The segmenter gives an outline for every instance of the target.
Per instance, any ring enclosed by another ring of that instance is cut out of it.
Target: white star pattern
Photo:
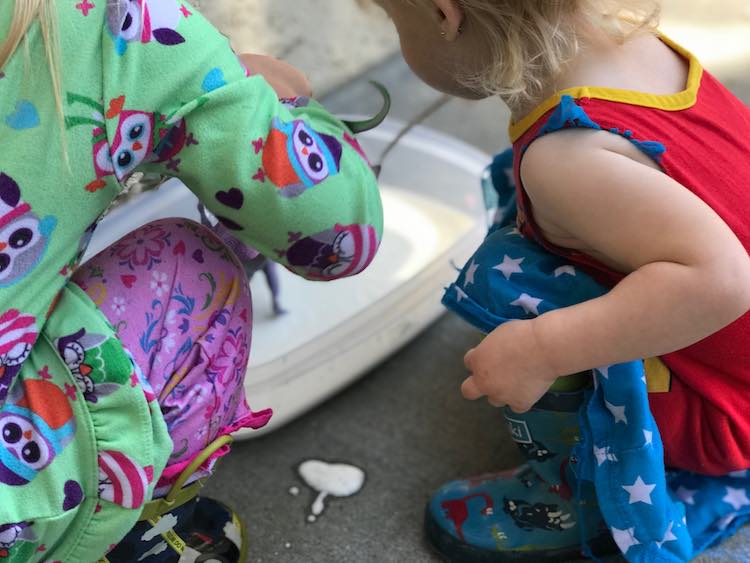
[[[609,461],[614,462],[618,462],[618,459],[615,454],[610,452],[611,447],[607,446],[603,448],[599,448],[594,444],[593,450],[599,466],[601,466],[604,462]]]
[[[635,528],[633,527],[623,530],[613,527],[611,530],[613,538],[623,554],[627,554],[627,552],[632,546],[641,544],[635,537]]]
[[[642,502],[646,504],[652,505],[651,494],[656,487],[656,484],[646,484],[639,475],[633,485],[628,486],[624,485],[621,487],[628,492],[630,496],[629,500],[629,504],[633,504],[638,502]]]
[[[741,507],[750,505],[750,501],[746,494],[746,489],[742,488],[725,487],[727,494],[721,499],[725,502],[731,505],[735,511],[739,510]]]
[[[505,236],[521,236],[521,232],[516,228],[515,227],[509,231],[507,232]]]
[[[457,297],[457,302],[459,302],[459,303],[464,299],[468,297],[468,296],[460,287],[456,286],[455,289],[456,289]]]
[[[537,316],[539,315],[538,307],[542,302],[544,300],[535,298],[523,292],[520,297],[516,300],[510,303],[510,305],[522,307],[527,314],[533,314]]]
[[[494,270],[498,270],[505,276],[506,280],[509,280],[512,274],[522,274],[523,271],[520,265],[525,259],[524,257],[518,259],[514,259],[506,255],[505,255],[502,263],[497,265],[493,267]]]
[[[645,429],[643,431],[645,441],[644,445],[652,445],[653,443],[653,432]]]
[[[575,267],[571,265],[567,265],[557,268],[554,272],[555,278],[561,277],[563,275],[569,275],[574,277],[577,275]]]
[[[661,548],[663,544],[669,541],[676,541],[678,538],[674,535],[672,531],[674,522],[670,522],[661,541],[657,541],[656,543],[659,548]]]
[[[695,490],[688,489],[682,486],[680,486],[675,493],[680,500],[684,503],[690,505],[695,505],[694,495],[699,491]]]
[[[474,277],[479,267],[472,258],[472,260],[470,264],[466,273],[464,287],[465,289],[468,285],[476,283]]]
[[[686,528],[685,505],[698,534],[704,528],[716,534],[726,533],[737,521],[738,515],[750,509],[750,470],[730,472],[723,480],[708,488],[700,477],[681,482],[693,486],[695,490],[675,484],[675,489],[664,487],[662,458],[656,455],[661,449],[658,431],[651,420],[643,415],[648,413],[647,388],[652,382],[637,363],[595,367],[593,381],[598,390],[591,399],[588,423],[592,424],[584,442],[586,463],[596,460],[591,469],[598,478],[606,479],[606,494],[603,490],[601,500],[621,506],[622,510],[607,520],[607,524],[618,547],[627,557],[641,557],[641,550],[654,554],[658,550],[677,553],[690,548],[690,531]],[[563,262],[549,268],[539,268],[534,250],[527,251],[523,238],[494,240],[492,244],[498,244],[490,260],[475,255],[464,267],[460,283],[455,283],[456,291],[453,300],[461,309],[464,300],[475,305],[470,291],[491,291],[490,285],[498,284],[506,296],[498,306],[508,318],[529,318],[540,315],[554,307],[556,295],[572,284],[585,280],[585,274],[574,266]],[[704,523],[697,513],[709,504],[718,509]],[[521,235],[518,229],[507,227],[502,232],[505,236]],[[644,536],[644,542],[639,541],[636,534]],[[637,478],[627,484],[634,473]],[[631,556],[630,548],[638,546]],[[603,407],[611,414],[606,416]]]
[[[615,423],[624,422],[627,426],[627,418],[625,414],[626,406],[616,406],[609,402],[605,401],[606,406],[611,413],[615,419]]]

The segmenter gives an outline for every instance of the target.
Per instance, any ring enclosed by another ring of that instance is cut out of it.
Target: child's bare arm
[[[528,409],[555,377],[627,360],[661,355],[684,348],[710,335],[737,319],[750,308],[750,257],[735,235],[714,211],[690,191],[661,172],[632,159],[600,142],[608,133],[576,132],[573,140],[569,134],[554,134],[535,142],[526,153],[522,166],[522,177],[537,218],[542,218],[555,238],[592,255],[628,274],[607,296],[543,315],[535,320],[509,324],[499,328],[467,356],[467,366],[473,375],[463,389],[469,399],[486,394],[494,403],[509,404],[518,410]],[[519,359],[508,363],[508,355]],[[511,391],[512,384],[521,390]]]

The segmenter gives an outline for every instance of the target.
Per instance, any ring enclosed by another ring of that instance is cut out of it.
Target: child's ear
[[[465,18],[464,11],[457,0],[432,0],[438,13],[440,20],[441,34],[447,41],[454,41],[460,35]]]

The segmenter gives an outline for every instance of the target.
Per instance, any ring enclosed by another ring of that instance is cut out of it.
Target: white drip
[[[311,488],[318,493],[311,507],[311,513],[307,517],[308,522],[315,522],[325,509],[325,501],[328,496],[342,498],[352,496],[361,490],[365,480],[365,473],[361,468],[348,464],[341,463],[333,464],[318,460],[308,460],[300,464],[298,472],[303,481]]]

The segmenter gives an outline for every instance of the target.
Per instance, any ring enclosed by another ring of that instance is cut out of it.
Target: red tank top
[[[690,62],[687,89],[674,95],[653,95],[633,91],[586,87],[565,90],[550,98],[523,120],[510,127],[515,157],[514,168],[518,190],[518,230],[555,254],[565,257],[608,286],[617,284],[624,276],[587,255],[555,246],[544,239],[534,219],[530,203],[520,180],[520,163],[526,149],[537,137],[565,128],[581,127],[606,130],[625,137],[656,161],[664,172],[698,196],[715,210],[735,233],[746,249],[750,249],[750,110],[707,72],[691,54],[668,40],[662,40]],[[646,364],[667,373],[672,383],[668,393],[650,394],[652,408],[664,440],[668,461],[676,466],[704,473],[720,474],[730,470],[750,467],[750,313],[732,324],[688,348],[663,356],[661,362]]]

